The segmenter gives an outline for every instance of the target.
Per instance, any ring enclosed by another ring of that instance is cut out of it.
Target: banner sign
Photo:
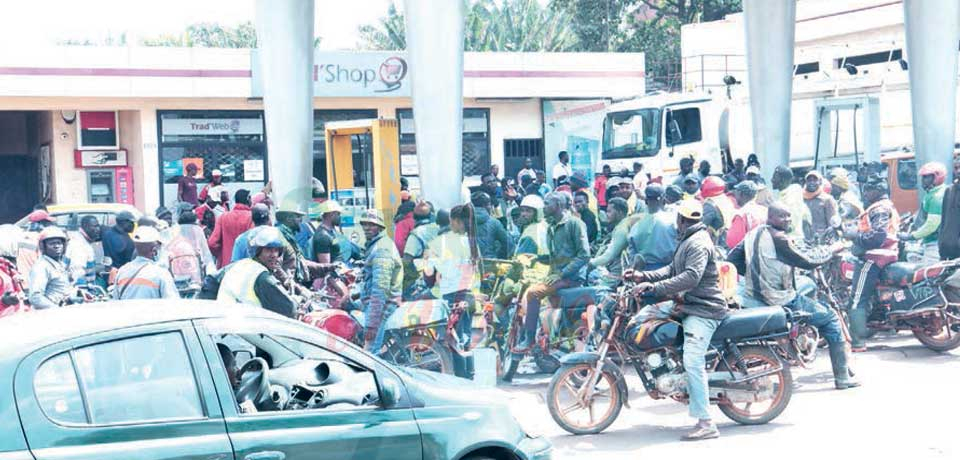
[[[229,135],[262,135],[264,131],[262,118],[201,118],[187,119],[162,119],[162,134],[166,136],[173,135],[199,136],[208,135],[212,136]]]
[[[411,93],[409,85],[409,67],[403,52],[322,52],[315,55],[313,76],[315,97],[410,97]],[[251,53],[252,63],[252,97],[263,97],[263,88],[259,66],[259,53],[254,49]]]

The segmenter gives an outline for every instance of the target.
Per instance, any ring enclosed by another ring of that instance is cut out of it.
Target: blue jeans
[[[839,318],[833,310],[807,297],[798,294],[793,300],[785,305],[789,310],[810,313],[809,323],[817,329],[827,342],[831,344],[838,343],[842,343],[844,340],[842,329]]]
[[[699,420],[707,420],[711,418],[708,411],[709,402],[708,387],[708,379],[705,356],[710,346],[711,339],[721,321],[688,315],[682,319],[684,333],[683,350],[683,362],[689,399],[689,412],[690,416]],[[673,302],[664,302],[644,307],[636,318],[637,322],[649,319],[666,319],[671,317],[673,312]]]

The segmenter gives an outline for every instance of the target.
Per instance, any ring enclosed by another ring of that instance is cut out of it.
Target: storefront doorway
[[[3,183],[0,187],[0,223],[13,223],[29,213],[37,203],[49,199],[51,187],[51,166],[52,154],[51,150],[52,122],[51,113],[42,111],[0,111],[0,170],[3,176]],[[45,165],[41,175],[41,164]]]

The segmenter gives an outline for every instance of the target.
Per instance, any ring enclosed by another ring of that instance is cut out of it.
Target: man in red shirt
[[[199,194],[199,201],[206,202],[210,191],[214,188],[222,185],[222,172],[218,169],[214,169],[211,173],[211,182],[204,186],[201,190]],[[215,197],[215,199],[220,199],[220,197]]]
[[[606,193],[608,180],[612,175],[612,171],[610,165],[603,165],[602,174],[596,176],[594,184],[594,194],[597,199],[598,207],[601,209],[606,209],[607,201]]]
[[[208,244],[212,252],[217,259],[217,267],[221,268],[231,260],[235,241],[239,235],[253,227],[250,205],[250,195],[248,190],[240,189],[235,194],[235,205],[233,209],[225,213],[218,218],[213,231],[208,240]]]
[[[198,169],[196,164],[191,163],[187,165],[186,170],[187,174],[178,178],[178,199],[179,201],[188,203],[196,207],[198,204],[196,177]]]

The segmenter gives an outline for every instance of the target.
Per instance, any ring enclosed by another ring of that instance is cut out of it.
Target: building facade
[[[96,201],[126,201],[150,213],[158,206],[177,202],[177,181],[191,162],[202,172],[201,185],[219,168],[227,188],[259,190],[270,180],[268,164],[291,155],[310,154],[314,159],[314,177],[325,179],[324,126],[326,122],[364,118],[396,118],[400,120],[400,152],[410,154],[416,151],[407,63],[402,52],[318,52],[315,61],[313,152],[270,152],[267,148],[256,50],[126,47],[55,47],[18,50],[0,57],[0,168],[16,179],[0,187],[0,223],[14,220],[25,214],[36,202],[73,203]],[[497,163],[506,175],[519,169],[527,155],[545,170],[553,165],[557,153],[546,149],[580,145],[582,136],[599,138],[600,125],[588,127],[592,134],[566,133],[557,122],[599,112],[611,101],[644,94],[643,55],[616,53],[466,53],[464,83],[464,176],[474,179]],[[354,145],[355,155],[363,154],[363,138]]]

